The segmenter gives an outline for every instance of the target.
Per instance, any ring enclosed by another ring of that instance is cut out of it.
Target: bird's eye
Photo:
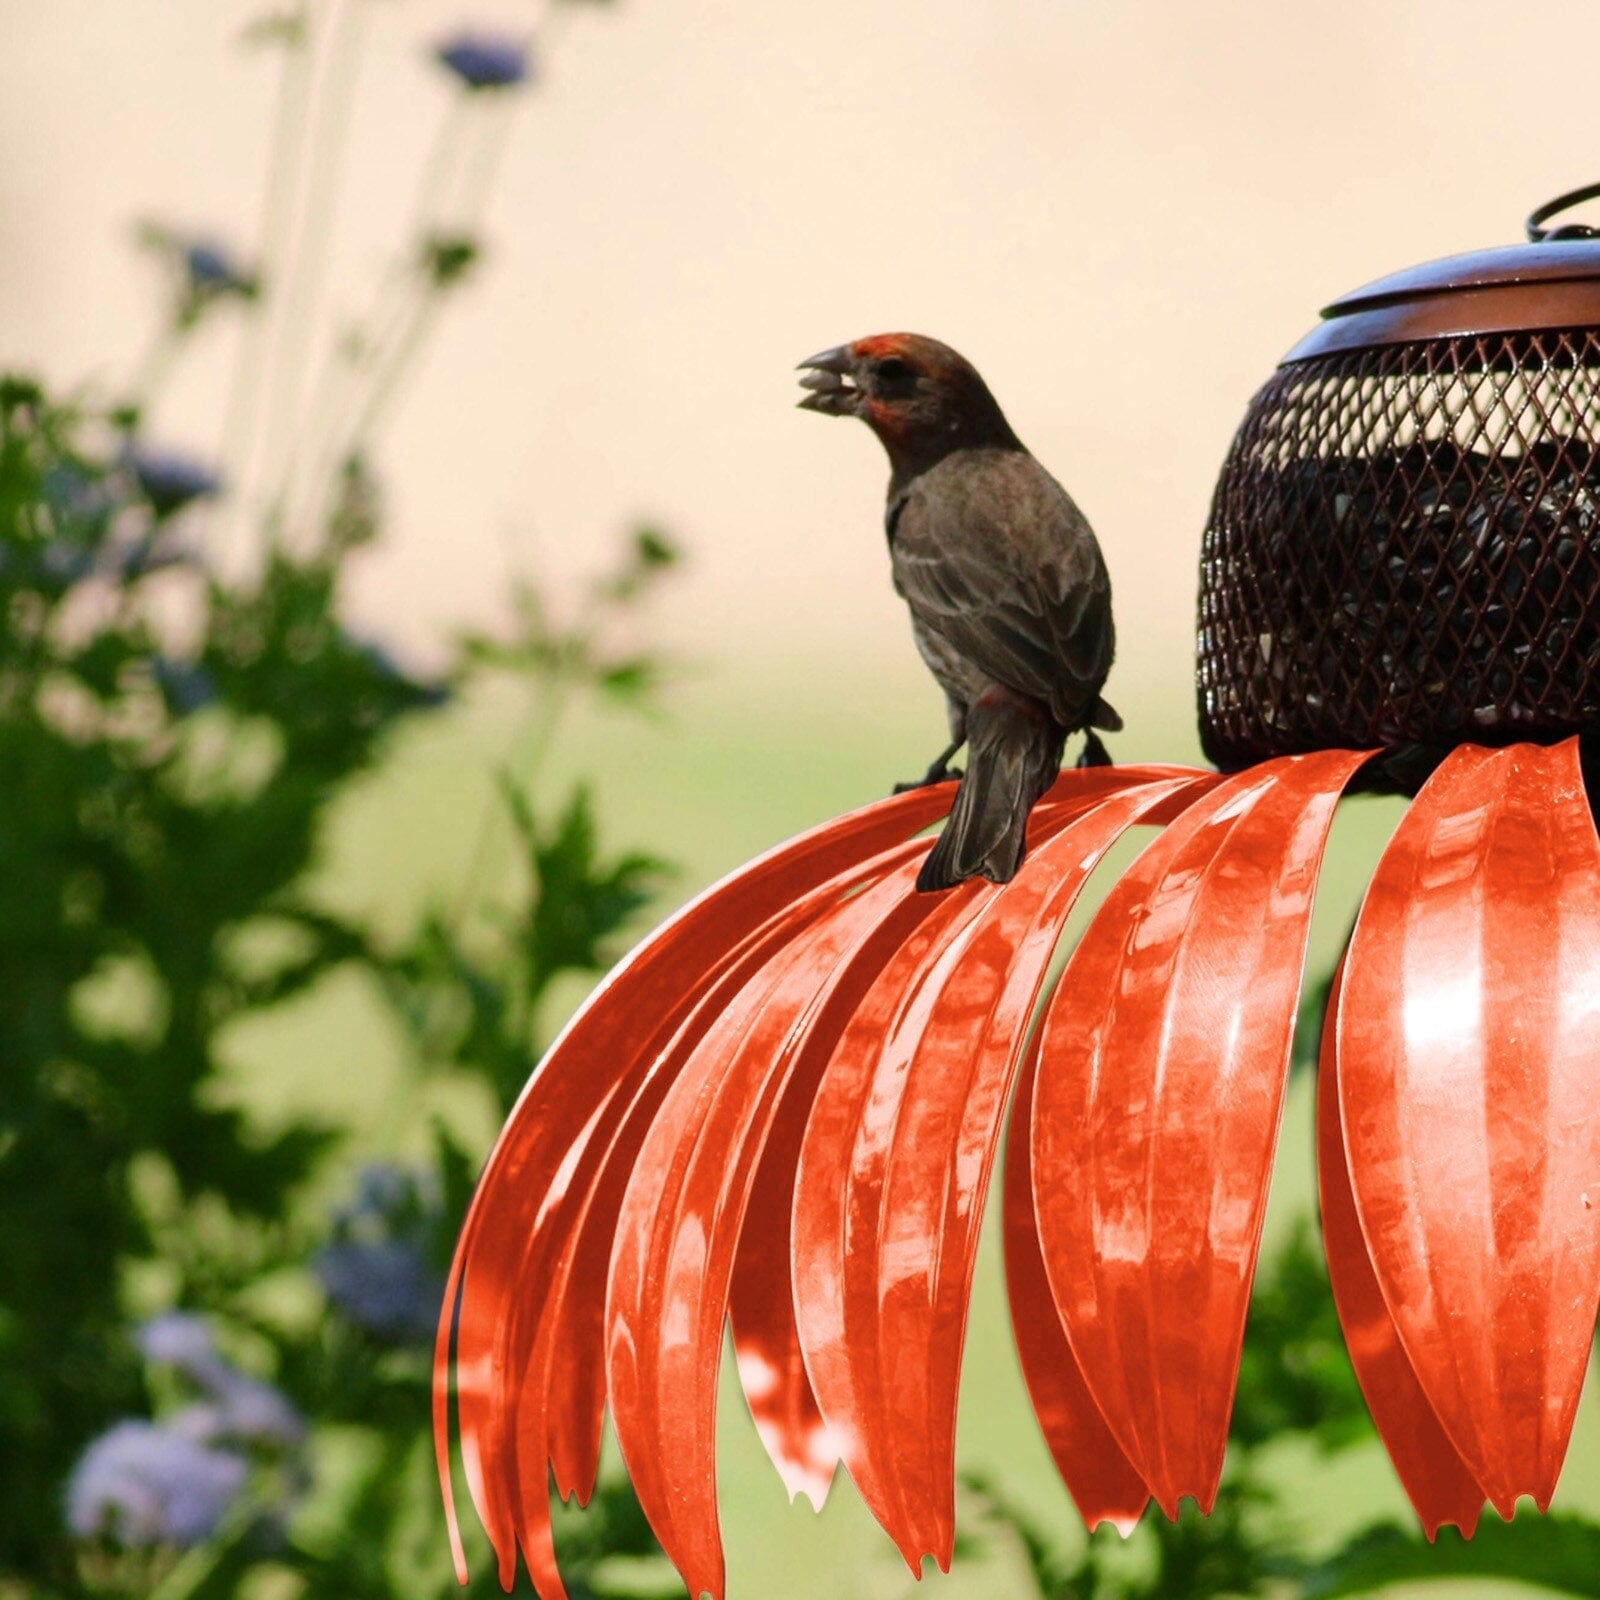
[[[879,362],[876,367],[876,375],[882,382],[895,383],[908,379],[911,375],[911,367],[905,362],[897,358],[888,358]]]

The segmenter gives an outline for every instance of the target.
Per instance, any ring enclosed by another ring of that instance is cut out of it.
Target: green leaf
[[[1254,1447],[1287,1431],[1311,1434],[1323,1450],[1333,1451],[1371,1439],[1372,1426],[1346,1351],[1331,1293],[1321,1243],[1309,1218],[1299,1217],[1286,1240],[1261,1267],[1253,1290],[1230,1435],[1235,1442]]]
[[[1305,1573],[1303,1593],[1307,1600],[1329,1600],[1368,1593],[1406,1580],[1503,1579],[1568,1595],[1600,1596],[1600,1526],[1574,1514],[1522,1515],[1509,1524],[1488,1516],[1469,1542],[1453,1528],[1442,1529],[1435,1545],[1390,1523],[1373,1526],[1352,1538],[1343,1548]]]
[[[612,961],[609,939],[648,903],[668,869],[661,859],[642,853],[629,853],[608,862],[599,859],[592,803],[588,789],[582,785],[574,791],[552,832],[545,833],[536,821],[527,798],[507,780],[502,788],[527,855],[530,875],[537,889],[520,931],[529,997],[536,1000],[559,974],[568,971],[603,971]]]

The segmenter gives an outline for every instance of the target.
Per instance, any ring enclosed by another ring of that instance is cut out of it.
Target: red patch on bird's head
[[[853,342],[848,349],[856,361],[901,360],[920,376],[947,383],[956,383],[977,375],[971,364],[954,349],[931,337],[905,332],[894,332],[867,336]]]
[[[977,370],[954,349],[940,341],[912,332],[891,332],[858,338],[848,348],[863,395],[859,413],[897,458],[932,440],[947,438],[972,411],[994,405]]]

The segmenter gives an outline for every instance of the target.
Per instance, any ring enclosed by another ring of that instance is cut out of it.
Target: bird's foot
[[[958,746],[953,746],[934,761],[920,779],[898,783],[894,787],[892,793],[896,795],[953,780],[958,781],[963,775],[961,770],[951,767],[947,762]]]
[[[1075,764],[1078,769],[1110,766],[1114,764],[1111,756],[1105,744],[1093,730],[1085,730],[1085,740],[1083,748]]]

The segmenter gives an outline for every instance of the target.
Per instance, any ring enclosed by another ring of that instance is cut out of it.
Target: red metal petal
[[[812,1391],[799,1341],[790,1277],[791,1231],[794,1177],[816,1084],[796,1079],[786,1091],[756,1175],[737,1254],[729,1302],[735,1350],[746,1397],[761,1438],[792,1497],[803,1492],[820,1510],[840,1454]],[[1186,768],[1145,766],[1066,771],[1041,803],[1036,816],[1043,825],[1063,806],[1075,813],[1090,802],[1136,785],[1167,784],[1175,778],[1193,785],[1215,782],[1214,776]]]
[[[1015,1341],[1030,1399],[1055,1464],[1088,1528],[1111,1522],[1125,1538],[1133,1530],[1149,1499],[1149,1489],[1114,1437],[1086,1385],[1052,1298],[1039,1243],[1032,1182],[1031,1145],[1039,1034],[1033,1034],[1022,1064],[1006,1140],[1003,1193],[1004,1243],[1007,1288]]]
[[[607,1301],[607,1374],[615,1427],[640,1505],[692,1594],[722,1593],[723,1566],[715,1496],[715,1422],[718,1361],[735,1251],[753,1177],[784,1089],[793,1075],[815,1073],[886,959],[965,892],[935,899],[914,894],[916,860],[838,906],[765,968],[709,1031],[664,1102],[639,1154],[619,1220]]]
[[[1050,1286],[1084,1375],[1114,1435],[1169,1517],[1187,1493],[1209,1510],[1220,1473],[1281,1105],[1316,875],[1338,795],[1366,756],[1336,751],[1280,758],[1228,779],[1183,812],[1123,877],[1088,928],[1049,1004],[1043,1028],[1033,1141],[1035,1207]]]
[[[1582,785],[1576,739],[1555,747],[1461,748],[1440,766],[1402,820],[1369,887],[1350,948],[1338,1033],[1342,1114],[1352,1187],[1373,1268],[1423,1390],[1465,1464],[1504,1517],[1522,1493],[1547,1506],[1566,1448],[1600,1304],[1600,851]]]
[[[819,1408],[804,1363],[794,1305],[791,1274],[792,1212],[795,1177],[807,1122],[818,1086],[815,1078],[796,1078],[785,1090],[755,1176],[737,1250],[730,1294],[730,1319],[740,1382],[761,1440],[791,1498],[804,1493],[819,1512],[826,1499],[841,1452]]]
[[[1027,1024],[1064,921],[1095,865],[1126,828],[1190,789],[1193,775],[1148,783],[1099,783],[1035,819],[1026,865],[1015,880],[975,903],[923,956],[909,948],[881,977],[881,1006],[869,1002],[829,1069],[808,1134],[797,1193],[796,1276],[801,1332],[823,1413],[850,1442],[844,1453],[853,1477],[915,1571],[926,1552],[947,1569],[954,1539],[954,1435],[959,1375],[978,1229],[1004,1107]]]
[[[1334,1300],[1354,1369],[1375,1424],[1430,1541],[1443,1524],[1452,1523],[1470,1538],[1481,1513],[1485,1496],[1449,1440],[1418,1382],[1374,1275],[1352,1197],[1340,1116],[1337,1032],[1342,995],[1343,963],[1331,987],[1323,1028],[1317,1095],[1318,1168],[1323,1238]]]
[[[878,1357],[872,1265],[864,1283],[856,1267],[877,1261],[871,1218],[859,1215],[851,1197],[850,1160],[855,1134],[864,1121],[881,1114],[874,1079],[880,1058],[910,1015],[914,1029],[926,1013],[930,978],[997,893],[992,885],[968,883],[939,898],[939,912],[888,963],[846,1027],[826,1071],[806,1129],[795,1190],[793,1221],[793,1289],[800,1341],[817,1399],[862,1498],[916,1571],[921,1558],[893,1476],[880,1469],[896,1447],[895,1421]]]
[[[636,949],[590,997],[542,1062],[510,1117],[485,1167],[458,1242],[436,1344],[434,1381],[436,1453],[458,1576],[466,1576],[449,1475],[448,1404],[452,1326],[463,1462],[476,1507],[490,1534],[506,1582],[514,1571],[514,1528],[520,1509],[536,1521],[549,1516],[542,1457],[517,1459],[511,1417],[521,1397],[521,1369],[509,1363],[514,1310],[544,1289],[539,1268],[565,1234],[566,1209],[588,1194],[615,1133],[669,1038],[681,1026],[701,1033],[713,1014],[694,1022],[694,1007],[744,943],[764,927],[774,949],[819,909],[805,898],[818,884],[871,875],[862,864],[933,820],[948,802],[948,792],[925,790],[883,801],[825,825],[751,863],[691,903]],[[540,1581],[542,1594],[561,1594],[552,1560]],[[523,1446],[538,1445],[536,1427]]]
[[[866,866],[805,895],[741,945],[691,1014],[653,1060],[641,1082],[623,1085],[614,1107],[599,1107],[586,1139],[575,1143],[531,1226],[515,1278],[524,1288],[503,1310],[497,1358],[502,1371],[514,1375],[483,1432],[483,1447],[498,1452],[503,1482],[499,1485],[535,1581],[559,1589],[551,1540],[544,1465],[547,1455],[562,1493],[574,1487],[586,1500],[597,1464],[604,1385],[603,1361],[605,1284],[621,1203],[641,1145],[666,1093],[706,1034],[751,979],[806,931],[847,886],[925,852],[926,846],[914,841],[883,853]]]

